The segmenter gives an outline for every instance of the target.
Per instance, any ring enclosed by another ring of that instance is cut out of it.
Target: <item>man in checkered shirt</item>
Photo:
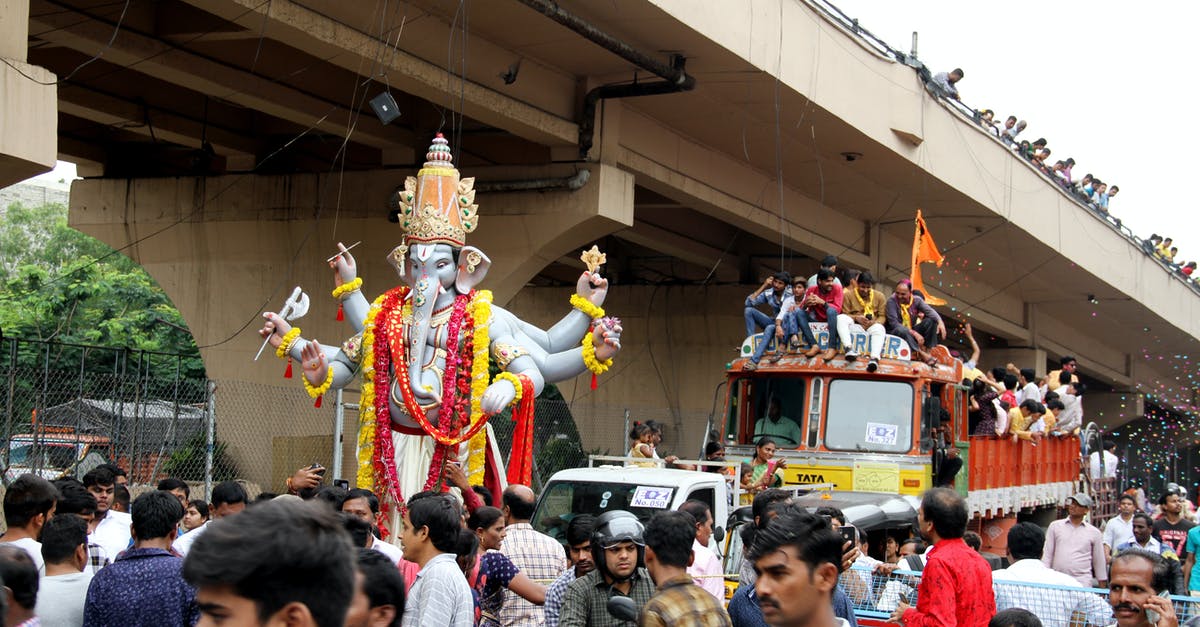
[[[558,541],[533,529],[529,522],[533,515],[536,503],[535,495],[529,487],[515,484],[509,486],[503,493],[503,511],[506,523],[506,534],[501,544],[501,552],[507,557],[529,578],[544,585],[555,580],[568,566],[564,548]],[[543,625],[545,621],[542,607],[534,605],[512,592],[506,590],[499,618],[503,627],[533,627]]]
[[[84,486],[81,482],[74,478],[64,478],[53,482],[60,495],[55,511],[56,515],[62,515],[73,514],[83,519],[85,523],[90,522],[95,513],[97,505],[96,499]],[[87,542],[88,560],[87,568],[91,575],[97,574],[101,569],[111,563],[111,558],[101,546],[92,542]]]

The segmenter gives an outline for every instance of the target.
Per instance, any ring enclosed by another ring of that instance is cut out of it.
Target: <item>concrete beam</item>
[[[55,75],[44,68],[28,64],[18,59],[6,58],[7,63],[0,63],[0,188],[14,184],[52,169],[56,161],[57,116]],[[10,25],[6,16],[0,19],[0,40],[7,40]],[[20,43],[24,46],[25,38],[21,35]],[[0,3],[0,11],[8,6]],[[31,81],[28,76],[39,82]]]
[[[738,272],[733,256],[723,259],[723,251],[670,231],[642,222],[635,222],[632,228],[615,233],[616,237],[650,249],[665,253],[686,262],[706,268],[712,267],[720,260],[725,261],[716,267],[716,275],[727,281],[736,281]]]
[[[215,62],[164,41],[122,29],[111,47],[106,47],[114,29],[107,21],[94,18],[80,23],[79,14],[61,13],[46,14],[30,21],[31,26],[42,32],[41,39],[90,55],[103,51],[105,60],[115,65],[132,66],[139,72],[283,119],[306,128],[310,127],[337,136],[345,136],[356,114],[342,105],[298,90],[276,81],[264,79],[235,67]],[[352,140],[376,148],[387,148],[413,140],[411,134],[399,128],[384,129],[373,115],[359,116]]]
[[[151,107],[149,113],[144,105],[88,88],[79,84],[70,84],[63,87],[59,102],[60,112],[107,125],[122,125],[122,129],[144,136],[157,138],[185,146],[200,148],[200,138],[205,136],[219,154],[229,157],[253,157],[257,152],[257,142],[247,135],[230,131],[177,115],[157,107]],[[152,127],[144,124],[148,113]]]
[[[380,63],[391,86],[433,102],[442,103],[474,119],[535,142],[550,145],[575,145],[578,140],[578,126],[564,116],[574,114],[574,80],[531,61],[522,66],[521,83],[513,91],[525,93],[521,100],[478,83],[482,76],[494,77],[494,73],[484,75],[478,67],[471,73],[475,80],[448,76],[444,64],[432,63],[399,47],[390,48],[379,39],[290,0],[274,0],[268,4],[257,0],[185,0],[190,4],[257,32],[262,28],[264,17],[268,20],[267,37],[310,53],[357,74]],[[473,57],[491,69],[498,62],[521,57],[472,35],[469,45]],[[446,38],[456,35],[435,18],[427,16],[420,28],[446,31],[444,36],[434,38],[441,42],[441,55],[444,60]],[[380,60],[380,49],[388,50]]]

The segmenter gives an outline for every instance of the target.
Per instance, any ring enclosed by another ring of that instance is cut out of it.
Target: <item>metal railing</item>
[[[1036,614],[1046,627],[1059,627],[1092,625],[1097,626],[1110,625],[1114,622],[1107,589],[1062,586],[1023,581],[1019,582],[999,581],[993,580],[993,587],[997,609],[1023,608]],[[868,567],[856,565],[841,575],[839,584],[851,599],[858,617],[885,620],[901,601],[916,606],[921,572],[908,570],[896,570],[890,574],[878,574]],[[1180,623],[1200,615],[1200,598],[1170,596]]]

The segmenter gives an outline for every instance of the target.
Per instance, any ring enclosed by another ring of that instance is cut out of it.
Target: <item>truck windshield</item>
[[[61,443],[39,442],[36,450],[31,441],[21,441],[15,440],[10,443],[9,454],[9,465],[18,467],[31,468],[35,466],[45,470],[51,469],[64,470],[70,467],[76,459],[77,450],[75,445],[68,443]]]
[[[572,518],[581,514],[590,514],[596,516],[611,510],[623,510],[631,512],[644,523],[657,512],[669,509],[675,487],[625,483],[554,481],[546,487],[535,512],[532,525],[537,530],[562,542],[566,541],[566,527]]]
[[[911,449],[912,437],[913,387],[906,382],[839,379],[833,381],[829,387],[826,426],[825,445],[832,450],[867,451],[873,452],[906,453]]]

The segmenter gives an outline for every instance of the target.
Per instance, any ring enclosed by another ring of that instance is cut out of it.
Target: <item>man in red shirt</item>
[[[827,349],[821,357],[826,361],[832,360],[837,354],[838,340],[836,330],[836,319],[842,308],[843,298],[843,288],[835,282],[834,271],[822,267],[817,273],[817,284],[806,289],[802,296],[797,295],[791,310],[784,314],[784,325],[776,327],[777,342],[783,338],[785,326],[793,338],[798,331],[809,348],[805,355],[809,358],[815,357],[821,350],[809,326],[809,322],[825,322],[830,325]],[[804,281],[798,281],[794,286],[794,292],[804,285]]]
[[[949,625],[960,627],[986,627],[996,611],[991,572],[988,563],[962,540],[969,517],[967,505],[958,492],[945,488],[934,488],[924,494],[918,516],[919,533],[933,545],[927,552],[927,563],[922,573],[916,609],[901,602],[888,620],[908,627],[938,627]]]

